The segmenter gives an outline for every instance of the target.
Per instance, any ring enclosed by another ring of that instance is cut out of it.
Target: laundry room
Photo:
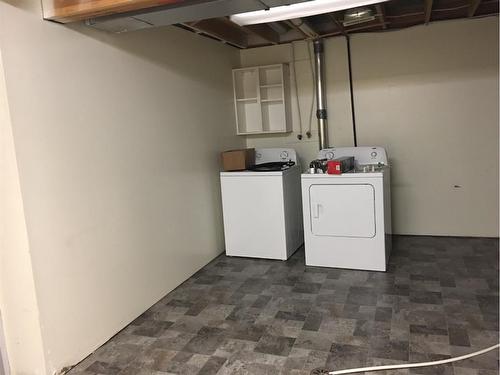
[[[495,375],[499,369],[499,0],[0,0],[0,375],[201,374],[402,374]]]

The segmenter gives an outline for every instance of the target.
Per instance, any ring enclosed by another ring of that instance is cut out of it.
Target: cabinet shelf
[[[283,85],[281,84],[271,84],[267,85],[260,85],[260,88],[268,88],[279,87],[283,87]]]
[[[264,103],[274,102],[278,103],[283,102],[283,99],[262,99],[261,102]]]
[[[238,135],[250,135],[261,134],[282,133],[291,132],[291,127],[289,75],[289,69],[287,64],[276,64],[271,65],[237,69],[233,69],[233,81],[236,121],[236,130]]]
[[[270,134],[277,134],[286,133],[290,131],[284,130],[268,130],[266,131],[260,131],[240,133],[237,135],[253,135]]]
[[[257,98],[239,98],[235,100],[239,102],[252,101],[256,101],[259,99]]]

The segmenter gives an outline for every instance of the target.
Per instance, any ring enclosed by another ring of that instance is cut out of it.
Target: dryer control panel
[[[388,165],[388,160],[386,151],[384,148],[375,146],[371,147],[362,146],[364,147],[341,147],[322,149],[318,154],[318,159],[325,159],[330,160],[345,157],[353,156],[355,160],[355,167],[366,165]]]

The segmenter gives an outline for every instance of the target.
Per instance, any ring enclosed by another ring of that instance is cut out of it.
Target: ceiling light
[[[273,22],[286,20],[345,10],[351,8],[383,2],[389,0],[312,0],[283,6],[273,7],[267,10],[261,10],[237,14],[230,16],[231,21],[241,26],[255,24]]]
[[[375,20],[375,16],[373,10],[368,7],[358,7],[360,8],[355,8],[347,10],[344,14],[344,18],[342,24],[346,27],[355,25],[368,22]]]

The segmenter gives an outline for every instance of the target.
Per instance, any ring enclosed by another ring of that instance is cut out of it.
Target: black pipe
[[[352,125],[353,131],[353,136],[354,146],[357,147],[357,138],[356,127],[355,110],[353,90],[352,70],[351,63],[351,56],[350,41],[350,37],[347,35],[345,35],[347,44],[348,69],[349,77],[350,98],[351,106]]]

